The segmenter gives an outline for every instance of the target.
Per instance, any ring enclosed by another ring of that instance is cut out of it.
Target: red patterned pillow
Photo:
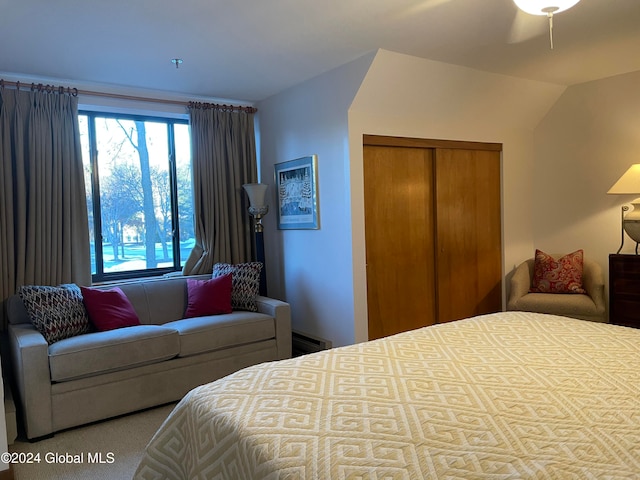
[[[578,250],[572,253],[566,255],[556,260],[551,256],[539,250],[536,250],[534,262],[534,273],[532,285],[530,292],[539,293],[559,293],[582,294],[586,293],[582,284],[583,262],[583,250]]]

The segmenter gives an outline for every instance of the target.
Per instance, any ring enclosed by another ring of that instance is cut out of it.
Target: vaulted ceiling
[[[511,0],[115,0],[107,1],[59,0],[0,0],[0,73],[54,79],[72,87],[77,82],[164,91],[193,96],[258,101],[379,48],[498,73],[568,85],[640,70],[640,0],[583,0],[573,8],[554,17],[554,50],[550,49],[547,18],[521,14]],[[177,69],[171,61],[174,57],[184,61]]]

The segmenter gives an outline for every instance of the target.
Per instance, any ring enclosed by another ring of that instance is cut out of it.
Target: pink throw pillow
[[[581,294],[586,293],[582,284],[583,262],[583,250],[578,250],[572,253],[566,255],[556,260],[551,256],[539,250],[536,250],[534,262],[534,273],[532,285],[530,292],[537,293],[558,293]]]
[[[89,319],[98,331],[105,331],[130,326],[139,325],[140,321],[132,305],[122,290],[118,287],[108,290],[95,288],[81,287],[80,286],[85,307],[88,313]]]
[[[208,280],[203,280],[187,279],[188,297],[188,303],[184,318],[189,318],[202,316],[224,314],[232,312],[231,298],[232,290],[232,274],[225,275]]]

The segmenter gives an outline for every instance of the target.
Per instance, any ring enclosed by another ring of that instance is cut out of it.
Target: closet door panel
[[[444,322],[501,310],[502,280],[500,174],[500,152],[485,150],[439,149],[435,153],[436,246],[438,322]]]
[[[368,326],[370,340],[435,323],[435,288],[433,194],[433,152],[429,149],[364,145],[364,156],[365,238],[366,242]]]

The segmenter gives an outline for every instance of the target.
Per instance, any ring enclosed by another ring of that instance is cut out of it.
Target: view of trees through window
[[[167,270],[180,270],[194,245],[193,208],[189,127],[185,121],[121,115],[115,116],[89,112],[80,112],[79,121],[87,192],[93,275],[95,280],[124,277]]]

